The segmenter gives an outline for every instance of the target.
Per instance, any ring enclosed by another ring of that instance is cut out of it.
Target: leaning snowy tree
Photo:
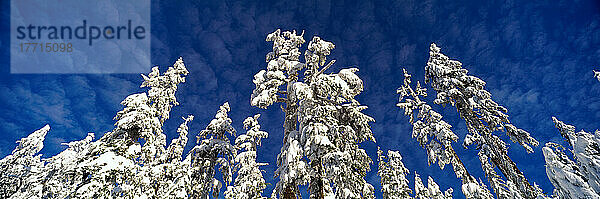
[[[428,164],[438,163],[440,169],[444,169],[445,165],[451,164],[455,174],[462,182],[462,190],[466,198],[493,198],[490,192],[483,183],[478,182],[468,171],[456,153],[451,143],[457,141],[458,136],[452,132],[451,125],[444,121],[442,115],[433,110],[425,101],[420,99],[427,96],[426,89],[421,87],[418,81],[414,90],[411,86],[411,75],[407,73],[403,68],[404,78],[404,85],[397,89],[397,93],[401,95],[397,106],[404,109],[404,113],[409,116],[409,121],[413,127],[412,137],[416,139],[419,143],[426,151],[428,155]]]
[[[571,153],[576,161],[572,161],[567,155],[563,146],[551,142],[542,148],[546,163],[546,172],[548,177],[555,188],[553,194],[555,197],[572,199],[579,198],[600,198],[600,132],[590,133],[582,131],[575,133],[575,126],[566,124],[552,116],[555,126],[559,131],[561,135],[565,138]]]
[[[515,127],[508,118],[507,109],[499,105],[491,99],[491,94],[484,88],[485,82],[478,78],[467,74],[468,72],[459,61],[449,59],[446,55],[442,54],[435,44],[430,45],[430,56],[425,69],[425,82],[429,84],[437,94],[434,104],[455,106],[460,116],[466,123],[468,131],[463,143],[465,147],[472,144],[476,144],[479,151],[478,155],[485,174],[493,190],[498,198],[535,198],[542,195],[541,189],[529,182],[507,154],[507,145],[495,132],[504,131],[512,141],[524,147],[528,153],[533,152],[532,146],[537,146],[538,142],[526,131]],[[440,123],[441,115],[431,112],[429,106],[422,108],[419,114],[422,119],[431,120],[424,122],[413,122],[411,110],[419,108],[417,98],[399,104],[407,114],[411,114],[411,122],[418,132],[412,134],[419,140],[420,144],[428,149],[430,163],[437,161],[442,165],[452,163],[456,173],[463,181],[463,193],[465,188],[465,184],[475,185],[476,181],[463,169],[451,146],[450,142],[457,140],[456,135],[449,130],[450,126],[446,122]],[[417,85],[417,91],[411,91],[404,88],[398,92],[403,96],[424,95],[424,90]],[[424,136],[434,136],[438,141],[427,143],[427,139],[421,140]],[[505,181],[496,172],[495,167],[506,177]],[[479,190],[485,190],[478,186],[474,186]],[[485,193],[480,196],[489,195]]]
[[[251,96],[251,106],[266,108],[275,103],[281,103],[285,115],[284,122],[284,135],[283,146],[277,158],[277,169],[275,174],[279,179],[271,197],[279,196],[288,199],[300,196],[298,186],[308,184],[311,198],[373,198],[373,187],[363,179],[372,161],[358,144],[367,140],[374,140],[369,123],[375,120],[361,112],[367,106],[362,106],[354,97],[362,92],[363,87],[362,80],[354,74],[358,68],[343,69],[337,74],[323,74],[336,61],[333,60],[326,64],[326,57],[335,46],[331,43],[314,36],[304,54],[305,63],[300,61],[300,47],[305,41],[302,34],[298,35],[294,32],[277,30],[267,36],[266,41],[273,41],[273,51],[266,55],[267,68],[255,74],[253,82],[257,85]],[[298,75],[303,70],[303,76]]]

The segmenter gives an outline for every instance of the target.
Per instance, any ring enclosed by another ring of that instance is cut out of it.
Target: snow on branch
[[[268,165],[265,163],[256,163],[257,155],[257,146],[261,146],[261,139],[268,138],[268,133],[264,131],[260,130],[260,125],[258,121],[260,114],[254,115],[256,116],[246,118],[243,123],[246,130],[246,133],[237,137],[235,141],[236,145],[234,146],[239,150],[243,150],[243,152],[238,153],[235,157],[235,169],[237,173],[234,186],[228,186],[225,194],[225,198],[230,199],[259,199],[263,198],[262,193],[266,187],[266,183],[263,177],[263,171],[258,167]]]
[[[466,121],[469,128],[474,129],[469,131],[477,141],[479,129],[485,128],[491,131],[504,130],[512,141],[521,145],[530,153],[534,151],[531,147],[540,144],[526,131],[515,127],[508,118],[507,114],[508,110],[491,99],[491,93],[484,88],[486,83],[482,80],[474,76],[468,75],[468,70],[463,68],[461,62],[450,59],[439,51],[442,50],[432,42],[430,49],[430,57],[425,68],[426,83],[430,82],[433,89],[437,92],[437,98],[433,101],[437,104],[450,104],[457,107],[460,114]],[[468,146],[467,140],[464,140]]]
[[[50,129],[50,125],[46,125],[40,129],[35,131],[26,137],[17,141],[18,145],[12,152],[11,154],[0,160],[0,198],[8,198],[26,186],[24,181],[27,180],[31,176],[39,172],[43,169],[44,165],[40,158],[41,154],[36,154],[43,149],[43,142],[47,133]],[[38,180],[37,178],[32,180]]]
[[[226,134],[234,136],[236,131],[231,125],[232,121],[228,116],[230,109],[228,102],[225,102],[219,109],[216,114],[207,127],[198,134],[197,139],[197,144],[189,153],[185,160],[190,162],[191,176],[191,180],[197,181],[199,185],[192,187],[191,197],[208,196],[211,192],[214,198],[218,197],[221,188],[224,184],[215,178],[216,170],[214,169],[218,166],[226,187],[232,182],[232,173],[234,158],[238,152],[231,144]]]
[[[598,198],[600,194],[600,134],[598,130],[594,133],[589,133],[582,130],[579,132],[575,132],[575,126],[569,125],[561,121],[554,117],[552,117],[555,126],[566,140],[576,161],[573,161],[566,155],[564,147],[555,143],[547,143],[543,150],[546,163],[546,172],[550,180],[555,188],[554,195],[561,198]]]
[[[508,136],[513,142],[521,145],[529,153],[533,153],[533,148],[539,144],[527,131],[515,127],[508,118],[507,114],[508,110],[491,99],[491,93],[485,89],[485,82],[479,78],[467,74],[469,71],[462,67],[462,63],[458,61],[449,59],[447,56],[441,53],[441,49],[432,43],[430,47],[430,56],[425,69],[425,79],[437,93],[434,103],[444,105],[448,104],[455,106],[460,116],[466,123],[469,132],[462,143],[466,146],[475,143],[482,152],[477,154],[484,155],[492,160],[493,166],[497,167],[507,179],[506,185],[513,183],[522,196],[528,198],[534,198],[541,195],[541,190],[535,186],[531,185],[516,165],[510,158],[507,153],[507,145],[498,135],[492,134],[497,131],[505,131]],[[494,190],[499,190],[507,188],[499,183],[491,183]],[[499,198],[502,193],[496,192],[496,194]],[[482,161],[482,167],[485,168],[484,163],[488,161]]]
[[[302,34],[298,35],[295,31],[285,31],[277,30],[267,36],[267,41],[273,41],[273,51],[268,53],[266,70],[259,71],[254,77],[256,87],[251,96],[251,105],[261,108],[266,108],[276,102],[282,102],[281,107],[285,114],[284,127],[284,142],[277,160],[277,169],[274,175],[279,178],[272,196],[280,196],[284,198],[292,198],[300,195],[298,186],[308,184],[310,198],[373,198],[373,187],[364,179],[372,161],[367,155],[365,150],[358,147],[359,143],[369,140],[375,141],[370,125],[375,119],[361,112],[368,107],[362,105],[354,98],[363,91],[363,82],[356,74],[357,68],[342,69],[339,73],[324,74],[334,64],[335,60],[327,62],[327,58],[335,47],[333,43],[316,36],[310,40],[304,54],[305,63],[299,60],[301,54],[299,49],[305,41]],[[299,76],[299,72],[303,72],[304,76]]]
[[[456,153],[452,145],[459,137],[451,131],[451,125],[444,121],[442,115],[433,110],[421,97],[426,97],[426,89],[421,87],[418,81],[414,90],[411,85],[411,75],[403,68],[404,78],[403,85],[397,89],[397,93],[400,94],[399,103],[396,105],[404,110],[404,114],[409,116],[409,121],[413,127],[412,137],[416,139],[423,148],[427,151],[429,164],[437,163],[442,170],[448,164],[452,165],[456,177],[461,179],[464,187],[469,187],[462,190],[467,198],[491,198],[493,197],[483,183],[478,182],[474,177],[470,175],[466,168]]]

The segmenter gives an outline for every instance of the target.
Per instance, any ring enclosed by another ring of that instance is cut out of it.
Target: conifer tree
[[[446,55],[442,54],[436,44],[430,44],[430,56],[425,69],[425,79],[437,94],[434,104],[455,106],[461,118],[466,122],[468,133],[463,142],[464,147],[475,143],[480,150],[478,155],[489,182],[497,197],[503,197],[508,191],[510,195],[519,195],[525,198],[535,198],[541,194],[541,190],[529,182],[507,154],[507,144],[494,132],[505,131],[507,136],[514,142],[523,146],[528,153],[533,152],[532,146],[536,146],[539,144],[528,132],[513,125],[506,114],[508,110],[492,100],[491,95],[484,87],[486,82],[478,78],[467,74],[468,72],[459,61],[449,59]],[[503,180],[493,170],[495,166],[507,179]]]
[[[189,153],[184,162],[189,162],[190,166],[188,173],[191,179],[194,183],[188,193],[192,198],[207,198],[211,195],[216,198],[224,184],[215,178],[216,170],[217,165],[226,186],[232,181],[232,164],[237,151],[230,142],[227,134],[235,136],[236,130],[231,126],[232,120],[227,116],[230,109],[229,105],[226,101],[219,109],[214,118],[205,129],[201,131],[197,137],[197,144]]]
[[[414,198],[410,195],[413,191],[408,187],[408,180],[406,179],[406,175],[409,171],[404,165],[402,161],[402,157],[398,151],[388,151],[388,156],[387,158],[379,148],[377,152],[378,154],[379,168],[378,173],[381,178],[381,182],[383,199],[407,199]],[[448,199],[452,198],[453,189],[451,188],[442,193],[439,189],[439,187],[432,177],[428,177],[428,187],[424,186],[419,175],[415,172],[415,178],[414,199]]]
[[[236,145],[236,149],[244,151],[239,153],[235,156],[235,169],[237,170],[237,174],[234,186],[228,186],[225,194],[225,198],[230,199],[258,199],[263,198],[262,193],[266,187],[266,183],[263,177],[262,172],[259,167],[268,164],[264,163],[256,163],[257,155],[257,146],[261,146],[261,140],[268,137],[268,133],[261,130],[258,121],[260,114],[254,115],[256,116],[246,118],[243,123],[244,127],[247,131],[246,133],[237,137],[235,141]]]
[[[44,147],[43,142],[47,133],[50,129],[50,125],[45,125],[44,127],[32,133],[27,137],[17,141],[18,145],[12,152],[11,154],[0,160],[0,198],[7,198],[24,188],[32,188],[27,186],[28,177],[40,171],[44,165],[40,158],[41,155],[36,154]],[[38,180],[37,178],[32,180]]]
[[[412,135],[426,151],[428,155],[428,164],[433,164],[438,163],[440,169],[444,169],[445,165],[450,164],[452,165],[456,177],[461,179],[462,183],[462,190],[464,195],[468,198],[491,198],[493,197],[484,184],[477,181],[468,171],[456,153],[451,143],[457,141],[458,136],[451,131],[452,126],[443,120],[443,116],[432,109],[421,97],[427,97],[426,88],[421,87],[418,81],[414,90],[411,85],[411,76],[403,68],[404,76],[403,84],[396,92],[401,95],[397,106],[404,109],[404,114],[409,116],[409,121],[413,126],[413,130]]]
[[[402,161],[402,157],[399,152],[395,151],[387,151],[387,157],[383,155],[383,151],[378,148],[377,155],[378,153],[378,175],[380,176],[382,188],[381,191],[384,199],[409,199],[412,192],[408,184],[409,182],[405,176],[410,172],[404,165]]]
[[[415,199],[451,199],[453,190],[450,188],[444,192],[442,193],[439,189],[439,187],[431,177],[428,177],[428,183],[426,188],[424,185],[420,177],[416,172],[415,174]]]
[[[599,130],[592,134],[584,131],[576,132],[575,126],[568,125],[552,116],[555,126],[566,140],[575,161],[573,161],[566,155],[564,147],[555,143],[547,143],[543,150],[546,163],[546,172],[548,177],[555,188],[554,193],[554,197],[565,198],[600,198],[600,135]]]
[[[367,140],[374,140],[369,124],[374,119],[361,112],[367,106],[362,106],[354,97],[362,92],[363,86],[362,81],[354,73],[359,70],[355,68],[345,69],[336,74],[323,74],[336,60],[327,63],[326,58],[335,47],[332,43],[315,36],[309,43],[304,55],[305,62],[300,61],[301,54],[299,48],[304,43],[303,34],[299,35],[295,32],[277,30],[267,36],[267,41],[273,41],[273,51],[267,54],[267,69],[259,71],[254,77],[255,88],[251,97],[251,105],[264,108],[280,101],[285,114],[283,146],[277,160],[278,170],[274,173],[279,179],[272,197],[294,198],[299,195],[298,186],[308,184],[310,198],[324,198],[328,197],[347,198],[373,198],[373,187],[365,181],[364,177],[369,170],[370,159],[364,150],[359,148],[358,144]],[[304,157],[310,161],[305,163]],[[303,71],[303,77],[298,76]]]

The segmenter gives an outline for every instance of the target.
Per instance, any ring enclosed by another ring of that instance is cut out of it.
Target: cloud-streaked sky
[[[204,129],[222,102],[228,101],[232,107],[231,116],[238,131],[243,131],[242,122],[245,117],[261,112],[262,127],[271,134],[259,150],[259,160],[270,164],[264,168],[269,183],[274,184],[275,159],[282,142],[282,113],[276,105],[265,111],[249,105],[250,94],[254,88],[251,77],[266,66],[264,55],[272,49],[265,36],[276,29],[305,31],[306,41],[315,35],[334,43],[336,47],[329,58],[338,60],[328,72],[336,72],[345,67],[358,67],[366,89],[357,99],[369,107],[365,112],[377,120],[372,125],[377,143],[363,143],[372,159],[376,159],[376,145],[385,150],[398,150],[403,155],[405,164],[411,172],[410,179],[412,187],[415,170],[423,177],[432,176],[442,189],[454,188],[454,197],[461,197],[460,184],[449,167],[441,170],[436,165],[428,166],[425,153],[411,137],[411,127],[400,109],[395,106],[399,96],[394,92],[402,83],[402,67],[414,75],[412,79],[422,81],[430,43],[435,42],[447,56],[461,61],[470,74],[485,80],[494,100],[507,108],[512,122],[518,127],[528,131],[542,144],[551,141],[563,143],[551,120],[552,115],[583,130],[592,131],[600,127],[600,82],[593,78],[592,69],[600,69],[600,3],[593,1],[457,1],[449,2],[418,0],[388,1],[324,1],[204,1],[152,2],[152,64],[161,66],[162,71],[181,55],[190,73],[186,83],[180,87],[177,96],[181,106],[175,107],[164,129],[170,139],[174,138],[182,116],[192,114],[196,116],[190,127],[190,138],[195,139],[194,133]],[[130,94],[143,91],[139,86],[143,80],[137,75],[9,75],[9,1],[0,1],[0,93],[0,157],[10,153],[18,139],[49,123],[51,127],[42,152],[46,158],[65,148],[60,143],[84,138],[89,131],[98,136],[112,129],[114,114],[122,108],[119,102]],[[546,177],[541,146],[532,154],[526,154],[522,147],[507,140],[510,145],[509,154],[528,178],[549,193],[554,189]],[[484,180],[475,149],[462,149],[460,145],[467,129],[452,107],[433,106],[453,127],[460,139],[455,148],[473,175]],[[380,190],[375,161],[366,179]],[[265,190],[270,195],[272,185]]]

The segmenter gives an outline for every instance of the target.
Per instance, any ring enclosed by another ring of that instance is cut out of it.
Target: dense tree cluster
[[[177,130],[179,137],[172,140],[170,145],[166,146],[166,137],[162,129],[163,122],[168,118],[172,107],[178,104],[175,97],[177,85],[184,82],[188,72],[181,58],[162,75],[156,66],[149,75],[142,75],[144,80],[141,86],[151,88],[148,92],[129,95],[121,104],[125,107],[115,115],[115,129],[106,133],[99,139],[94,141],[94,134],[90,133],[84,140],[67,143],[68,148],[59,154],[47,159],[41,159],[37,153],[42,149],[45,136],[50,129],[48,125],[20,140],[18,145],[12,153],[0,161],[1,174],[0,179],[1,198],[200,198],[217,197],[223,184],[228,185],[232,182],[232,173],[235,168],[239,168],[238,172],[247,172],[248,168],[261,166],[253,158],[243,158],[252,152],[237,153],[238,148],[243,148],[244,144],[233,146],[229,140],[228,136],[235,136],[235,129],[231,126],[232,120],[227,116],[230,109],[228,103],[222,104],[215,117],[205,129],[199,132],[196,144],[183,159],[185,146],[188,140],[188,123],[193,120],[193,116],[187,116]],[[260,171],[238,176],[231,189],[251,193],[239,186],[249,179],[261,179],[263,183],[251,190],[260,193],[265,188]],[[246,136],[256,136],[252,139],[266,137],[266,132],[258,130],[258,120],[246,122],[252,128]],[[222,182],[216,179],[216,169],[220,170]],[[256,151],[256,145],[252,150]]]
[[[40,153],[45,137],[50,130],[48,125],[21,139],[12,153],[0,160],[0,198],[206,198],[249,199],[266,198],[263,191],[267,186],[261,167],[267,164],[257,162],[261,142],[270,135],[259,124],[260,113],[243,120],[245,133],[238,136],[229,117],[231,109],[227,102],[220,106],[211,122],[198,133],[195,145],[185,154],[189,130],[188,125],[195,117],[191,115],[185,117],[177,130],[178,136],[168,144],[163,129],[164,122],[169,119],[172,108],[179,105],[175,96],[179,85],[185,82],[188,71],[180,58],[162,74],[157,66],[147,75],[142,74],[142,86],[150,89],[146,92],[129,95],[121,102],[123,109],[116,113],[114,129],[95,140],[94,134],[90,133],[83,140],[66,143],[67,149],[50,158],[42,159]],[[301,187],[305,185],[311,199],[330,198],[350,199],[374,198],[375,188],[364,179],[373,161],[359,145],[366,141],[375,141],[371,127],[374,119],[363,112],[367,107],[354,98],[363,92],[363,82],[357,74],[358,68],[345,68],[336,73],[325,73],[336,61],[327,59],[335,45],[316,36],[311,39],[302,54],[300,49],[305,42],[303,35],[293,31],[276,31],[267,35],[266,41],[272,42],[273,47],[266,57],[266,68],[253,75],[255,87],[250,97],[250,105],[265,109],[279,103],[284,114],[282,147],[277,158],[276,183],[270,198],[302,198]],[[507,154],[508,145],[500,137],[499,133],[504,132],[509,139],[531,153],[538,143],[528,132],[515,126],[508,118],[508,110],[492,100],[492,94],[486,90],[484,81],[468,73],[459,61],[448,58],[435,44],[431,44],[428,61],[425,67],[425,83],[437,93],[433,104],[455,107],[460,117],[465,121],[468,131],[462,141],[464,149],[473,144],[485,176],[474,177],[467,169],[456,152],[453,144],[460,139],[453,131],[451,126],[425,99],[428,90],[418,82],[413,86],[410,74],[404,69],[403,84],[397,91],[400,96],[397,106],[403,110],[412,128],[412,136],[426,152],[428,164],[436,164],[443,170],[447,164],[452,166],[454,174],[462,183],[460,189],[467,198],[600,198],[600,132],[575,132],[575,127],[552,118],[567,146],[549,142],[542,148],[548,177],[555,188],[552,195],[544,195],[541,189],[529,181]],[[409,187],[409,169],[404,166],[400,152],[389,150],[386,154],[378,148],[377,154],[378,174],[381,180],[381,192],[384,199],[419,198],[445,199],[453,197],[453,189],[449,188],[443,192],[433,178],[427,177],[427,187],[415,171],[414,188]],[[594,71],[594,76],[600,80],[600,72]]]

